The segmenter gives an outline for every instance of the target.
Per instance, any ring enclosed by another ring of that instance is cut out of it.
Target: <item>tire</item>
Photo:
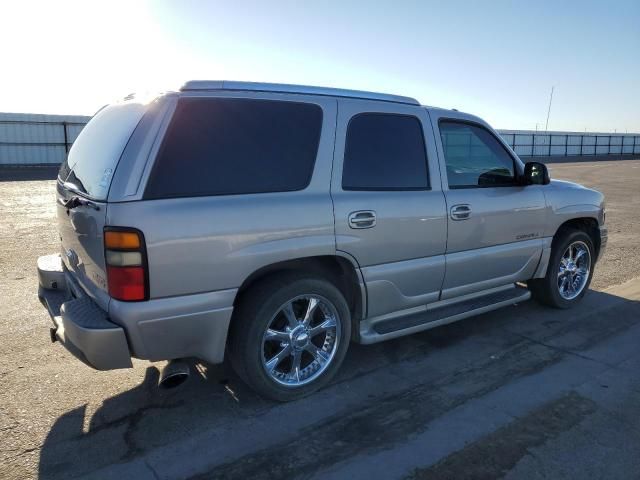
[[[325,386],[337,372],[346,354],[351,334],[351,319],[348,305],[342,293],[330,282],[322,278],[295,274],[280,274],[261,281],[242,295],[233,317],[229,342],[230,358],[233,368],[244,381],[261,396],[283,402],[301,398]],[[315,307],[306,326],[304,320],[305,314],[311,305]],[[333,317],[335,326],[331,326]]]
[[[589,287],[593,275],[595,263],[595,250],[591,237],[583,231],[574,229],[565,229],[559,233],[557,238],[553,241],[551,254],[545,278],[530,280],[528,284],[534,298],[541,303],[557,308],[564,309],[571,308],[581,300]],[[573,249],[573,255],[578,257],[577,262],[567,263],[567,252],[570,245]],[[588,250],[588,274],[584,274],[585,259],[586,253],[580,254],[580,250]],[[573,274],[561,273],[573,270]],[[565,268],[568,264],[570,268]],[[561,271],[561,262],[563,270]]]

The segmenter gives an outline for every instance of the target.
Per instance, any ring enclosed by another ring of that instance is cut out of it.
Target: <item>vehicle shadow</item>
[[[370,407],[380,402],[371,397],[387,395],[383,385],[374,385],[386,372],[408,368],[424,373],[425,377],[411,380],[424,383],[423,389],[431,389],[428,370],[436,370],[454,378],[453,383],[466,381],[455,379],[457,373],[478,362],[478,373],[472,383],[479,388],[485,377],[482,369],[492,352],[503,352],[530,342],[538,344],[567,341],[561,348],[584,350],[639,322],[640,318],[610,313],[601,318],[598,312],[612,312],[622,306],[638,303],[603,292],[591,291],[579,306],[569,311],[546,308],[530,301],[407,337],[367,346],[352,344],[346,360],[337,378],[323,392],[286,405],[277,404],[260,398],[240,381],[227,363],[215,367],[193,362],[191,380],[175,390],[158,389],[159,372],[154,365],[146,368],[142,382],[135,387],[105,400],[92,415],[85,404],[58,417],[47,435],[40,452],[39,477],[43,479],[66,479],[85,474],[109,465],[129,461],[156,448],[173,444],[209,431],[220,430],[223,438],[227,434],[237,434],[238,422],[262,423],[273,409],[281,413],[267,418],[294,417],[306,411],[323,411],[319,418],[330,418],[335,412],[333,404],[341,404],[345,389],[349,390],[350,402]],[[530,360],[534,368],[545,368],[536,364],[541,353],[530,353],[523,348],[523,366]],[[256,451],[262,448],[260,437],[251,438],[251,431],[245,431]],[[515,372],[506,367],[503,382],[507,383]],[[409,388],[400,383],[390,388],[398,390]],[[364,378],[370,378],[369,388],[362,388]]]
[[[191,378],[184,385],[172,390],[166,390],[158,387],[160,371],[154,366],[147,367],[142,382],[135,387],[105,400],[95,412],[91,413],[87,405],[70,410],[57,419],[48,433],[40,451],[39,479],[66,479],[85,474],[106,465],[130,460],[151,448],[169,443],[219,425],[222,419],[228,419],[235,416],[259,415],[261,411],[268,410],[273,404],[258,397],[239,380],[227,364],[210,366],[191,361]]]

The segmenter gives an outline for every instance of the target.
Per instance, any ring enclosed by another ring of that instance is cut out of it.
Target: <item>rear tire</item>
[[[595,251],[592,239],[583,230],[565,229],[559,233],[553,242],[551,254],[545,277],[540,279],[529,280],[528,285],[534,299],[546,305],[562,309],[571,308],[581,300],[589,287],[593,275],[595,258]]]
[[[278,401],[289,401],[303,397],[325,386],[337,372],[346,354],[351,334],[351,319],[348,305],[342,293],[330,282],[322,278],[295,274],[280,274],[263,280],[242,295],[233,317],[229,343],[231,364],[242,379],[260,395]]]

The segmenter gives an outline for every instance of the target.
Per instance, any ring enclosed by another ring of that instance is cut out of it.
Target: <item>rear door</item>
[[[447,267],[442,293],[442,300],[529,279],[535,271],[542,252],[542,235],[544,230],[546,211],[545,199],[540,186],[535,185],[525,186],[519,185],[517,179],[522,167],[511,154],[493,131],[481,123],[455,118],[439,118],[432,113],[434,126],[440,134],[437,140],[442,150],[441,167],[448,212],[448,235],[446,259]]]
[[[339,99],[332,191],[334,207],[337,249],[352,255],[360,265],[368,292],[368,318],[423,305],[438,299],[444,272],[444,257],[447,225],[445,203],[441,187],[433,136],[426,110],[420,106],[363,100]]]
[[[145,112],[145,105],[134,100],[108,106],[99,111],[84,128],[72,147],[66,160],[60,168],[57,185],[57,210],[58,228],[61,240],[62,258],[67,268],[83,288],[103,309],[107,309],[109,298],[107,290],[103,241],[103,230],[107,213],[107,198],[112,178],[121,155],[133,131]]]

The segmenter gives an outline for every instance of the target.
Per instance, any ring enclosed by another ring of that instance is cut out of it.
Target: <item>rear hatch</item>
[[[65,265],[80,285],[96,302],[102,309],[107,310],[109,301],[103,242],[103,231],[107,215],[107,200],[112,178],[123,151],[131,135],[144,114],[147,105],[134,100],[107,106],[99,111],[84,128],[73,145],[66,160],[60,168],[57,185],[57,211],[58,227],[62,244],[61,254]]]

